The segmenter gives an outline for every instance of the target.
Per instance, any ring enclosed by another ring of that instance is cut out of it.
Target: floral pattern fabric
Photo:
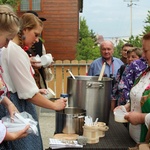
[[[141,58],[137,60],[132,62],[126,70],[126,76],[124,76],[122,77],[122,81],[124,84],[123,92],[124,96],[125,99],[127,100],[131,99],[129,97],[129,93],[134,83],[134,82],[147,67],[147,63],[146,63],[145,59]]]
[[[124,84],[122,80],[122,77],[125,76],[125,71],[128,66],[129,65],[124,65],[124,66],[124,70],[120,69],[123,68],[122,65],[120,68],[117,73],[116,80],[115,84],[112,91],[112,99],[118,100],[117,101],[117,105],[123,105],[125,100],[124,101],[124,96],[122,90],[123,92]]]

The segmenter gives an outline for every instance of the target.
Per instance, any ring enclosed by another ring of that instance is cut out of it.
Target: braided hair
[[[31,30],[37,27],[37,25],[41,25],[39,26],[43,27],[43,23],[38,17],[33,14],[29,13],[24,13],[20,18],[20,31],[18,32],[19,44],[22,48],[25,46],[23,42],[24,42],[25,38],[23,34],[23,31],[26,29]]]
[[[6,31],[11,33],[13,34],[17,34],[17,33],[19,30],[19,19],[15,13],[14,12],[11,6],[7,5],[0,5],[0,32],[6,32]]]

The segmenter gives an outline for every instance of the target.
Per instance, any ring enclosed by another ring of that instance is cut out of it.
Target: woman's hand
[[[130,110],[130,103],[126,103],[124,106],[127,112],[131,111]]]
[[[2,99],[2,104],[4,104],[7,109],[8,110],[11,117],[12,119],[13,117],[15,112],[20,112],[18,110],[12,102],[6,97],[4,97],[3,101]]]
[[[136,125],[141,124],[145,122],[145,118],[146,114],[133,111],[134,112],[130,112],[126,114],[124,118],[127,120],[129,120],[127,121],[134,125]]]
[[[38,61],[36,60],[32,57],[30,57],[30,62],[33,68],[38,69],[42,67],[41,61]]]
[[[24,129],[17,132],[8,132],[7,130],[6,135],[4,139],[4,140],[9,141],[17,140],[18,139],[26,137],[28,135],[27,130],[28,130],[30,126],[29,125],[24,128]]]
[[[15,113],[20,111],[18,111],[18,110],[13,103],[12,103],[8,105],[7,108],[9,112],[11,118],[13,119]]]
[[[53,109],[58,111],[59,110],[63,110],[66,106],[67,99],[61,98],[62,99],[55,100],[54,103],[54,108],[56,109]]]
[[[47,89],[39,89],[39,92],[42,94],[47,94],[48,93]]]

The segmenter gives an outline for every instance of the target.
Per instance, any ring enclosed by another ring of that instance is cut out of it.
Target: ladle
[[[100,72],[100,74],[98,80],[99,81],[101,81],[104,74],[106,63],[105,61],[102,66],[102,68]]]
[[[73,79],[75,79],[75,78],[71,71],[70,70],[70,69],[65,70],[70,73],[69,74],[72,76]]]

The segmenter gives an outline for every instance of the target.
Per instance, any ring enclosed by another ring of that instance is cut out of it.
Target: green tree
[[[128,39],[119,40],[119,41],[115,48],[114,56],[118,58],[122,57],[121,56],[121,53],[122,47],[124,44],[125,43],[129,43],[133,45],[135,47],[142,47],[141,38],[141,36],[135,36],[137,37],[132,36]]]
[[[79,60],[90,60],[98,58],[100,55],[99,48],[96,43],[96,37],[94,32],[93,31],[92,29],[90,32],[86,22],[85,18],[80,18],[80,32],[79,30],[80,39],[77,45],[76,46],[77,51],[76,55],[76,59]]]
[[[150,32],[150,12],[149,10],[145,21],[143,22],[147,25],[144,26],[144,29],[143,34],[145,34],[149,32]]]
[[[15,10],[17,9],[18,5],[21,1],[22,0],[0,0],[0,4],[8,4],[12,6]]]
[[[142,39],[142,36],[147,33],[150,32],[150,12],[149,10],[145,21],[143,22],[147,25],[145,25],[143,31],[140,35],[136,36],[137,37],[132,36],[127,40],[122,40],[125,42],[131,43],[132,44],[136,47],[141,47],[142,45],[142,41],[141,43]]]
[[[124,43],[122,40],[119,40],[119,41],[115,48],[114,47],[114,52],[113,56],[119,58],[121,57],[121,53],[122,47]]]
[[[132,36],[127,40],[123,40],[126,42],[131,44],[136,47],[141,47],[142,45],[141,40],[141,36],[140,35],[135,37],[133,36]]]
[[[91,37],[90,36],[90,34],[89,29],[86,22],[85,18],[80,17],[80,28],[79,32],[80,40],[83,38]]]
[[[90,37],[86,37],[88,38],[84,38],[80,41],[81,42],[77,44],[77,59],[80,60],[88,60],[92,59],[91,60],[95,59],[100,56],[99,47],[94,45],[95,44],[92,38]]]

